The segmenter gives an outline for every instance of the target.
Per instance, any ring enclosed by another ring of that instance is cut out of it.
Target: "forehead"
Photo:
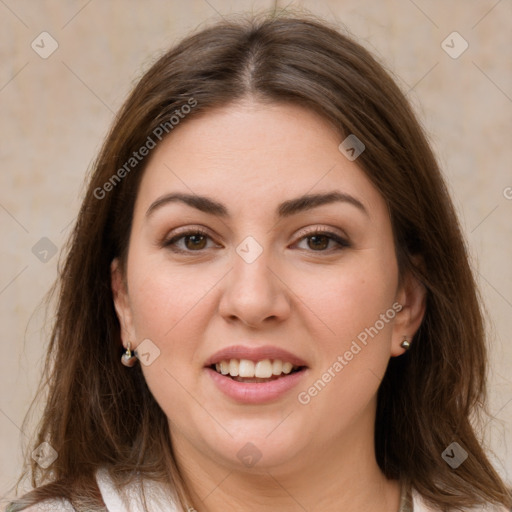
[[[267,104],[245,101],[206,112],[179,125],[154,151],[143,176],[136,204],[145,211],[156,198],[170,192],[180,192],[217,197],[222,203],[232,205],[233,212],[249,208],[268,208],[298,195],[336,190],[355,196],[370,210],[382,199],[365,174],[354,162],[348,160],[338,149],[341,137],[328,121],[307,109],[293,104]]]

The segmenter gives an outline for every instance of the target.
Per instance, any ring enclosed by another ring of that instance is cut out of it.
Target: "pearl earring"
[[[137,358],[134,351],[133,354],[130,348],[130,342],[128,342],[128,346],[125,353],[122,355],[121,360],[122,364],[127,367],[132,367],[136,364],[137,360]]]
[[[411,344],[405,337],[404,339],[401,343],[401,347],[405,349],[406,351],[410,348]]]

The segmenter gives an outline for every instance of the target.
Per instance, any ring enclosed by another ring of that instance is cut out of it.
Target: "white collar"
[[[124,488],[122,492],[117,491],[111,478],[106,468],[102,467],[96,471],[96,479],[104,502],[109,512],[146,512],[140,494],[141,487],[140,485],[142,479],[138,478],[133,485]],[[153,481],[145,480],[143,484],[149,512],[184,512],[172,496],[171,490],[163,484]],[[419,493],[413,487],[412,491],[413,507],[413,512],[438,512],[438,509],[431,508],[423,499]],[[472,510],[495,512],[508,512],[503,507],[495,508],[491,506]]]
[[[107,508],[111,512],[145,512],[142,499],[140,495],[141,487],[141,479],[139,478],[131,485],[126,487],[120,492],[116,489],[107,469],[103,467],[97,470],[96,475],[96,479],[104,502]],[[147,505],[148,512],[180,512],[180,509],[172,497],[169,489],[164,485],[154,481],[144,480],[143,484]]]

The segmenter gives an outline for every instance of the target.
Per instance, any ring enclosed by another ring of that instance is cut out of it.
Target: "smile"
[[[309,367],[304,359],[280,347],[267,345],[257,347],[246,345],[235,345],[220,350],[206,360],[204,369],[217,390],[221,392],[221,396],[239,404],[266,404],[284,399],[288,396],[296,397],[290,393],[292,388],[296,387],[309,372]]]
[[[240,382],[255,383],[272,381],[294,372],[299,371],[302,367],[293,365],[293,363],[279,359],[269,360],[271,359],[264,359],[256,362],[248,359],[232,359],[228,360],[223,360],[211,366],[218,373],[229,377],[236,381]]]

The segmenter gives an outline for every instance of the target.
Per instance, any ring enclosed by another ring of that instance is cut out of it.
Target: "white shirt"
[[[145,512],[140,498],[138,486],[134,485],[120,493],[116,491],[113,483],[107,471],[102,467],[96,473],[96,478],[102,497],[109,512]],[[180,506],[173,502],[164,486],[155,482],[144,482],[148,512],[186,512]],[[61,499],[55,499],[46,501],[28,508],[25,512],[74,512],[73,508],[67,500]],[[429,508],[420,495],[413,489],[412,493],[413,501],[413,512],[439,512],[438,509]],[[489,506],[484,508],[472,508],[467,511],[482,512],[508,512],[505,508]]]

